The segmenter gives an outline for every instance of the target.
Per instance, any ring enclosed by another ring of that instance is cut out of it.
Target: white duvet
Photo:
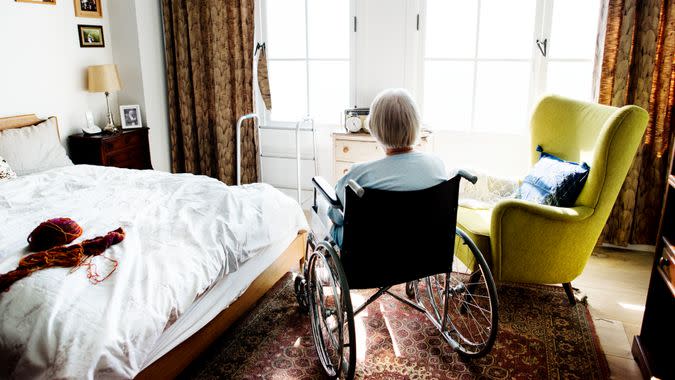
[[[296,202],[270,186],[262,184],[230,187],[208,177],[81,165],[56,169],[0,183],[0,274],[12,270],[27,251],[26,237],[41,221],[56,217],[71,217],[83,227],[84,233],[80,240],[102,235],[120,226],[127,232],[124,241],[108,249],[104,254],[119,261],[119,266],[110,278],[95,286],[89,282],[84,267],[71,273],[69,269],[55,268],[38,271],[14,284],[8,292],[0,293],[0,378],[131,378],[139,372],[161,333],[219,278],[238,269],[239,265],[274,243],[307,228],[304,215]],[[107,271],[107,260],[98,257],[99,272]]]

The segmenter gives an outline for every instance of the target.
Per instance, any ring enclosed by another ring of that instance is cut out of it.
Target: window
[[[271,113],[265,117],[268,123],[295,122],[309,113],[319,123],[340,124],[342,111],[350,104],[350,0],[333,1],[311,0],[262,0],[264,16],[263,35],[266,40],[269,76],[273,107]]]
[[[517,1],[489,0],[464,1],[460,0],[427,0],[424,9],[425,18],[423,35],[422,76],[422,109],[425,123],[436,129],[518,132],[526,128],[531,106],[542,93],[550,92],[591,101],[593,64],[600,4],[598,0],[521,0]],[[535,41],[546,39],[546,58],[540,51]]]

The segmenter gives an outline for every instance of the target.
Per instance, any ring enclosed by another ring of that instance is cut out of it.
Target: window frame
[[[311,110],[310,89],[310,62],[348,62],[349,70],[349,104],[355,104],[357,90],[356,79],[356,32],[354,29],[354,25],[356,14],[356,0],[348,0],[349,4],[349,19],[345,21],[349,23],[349,58],[310,58],[309,53],[309,27],[308,0],[304,0],[305,47],[304,58],[271,58],[268,53],[267,57],[268,67],[270,62],[279,62],[283,61],[290,62],[304,62],[305,86],[306,101],[304,106],[306,115],[313,117],[309,111]],[[256,103],[258,107],[261,125],[283,127],[294,126],[298,121],[282,121],[272,119],[271,111],[265,108],[259,95],[256,90]],[[258,17],[256,23],[256,28],[259,28],[258,41],[263,42],[267,45],[267,3],[270,1],[280,1],[278,0],[256,0],[259,11]],[[334,125],[334,123],[320,122],[314,124]]]
[[[437,131],[443,131],[464,133],[468,132],[485,133],[496,133],[508,135],[527,135],[527,126],[523,124],[522,128],[505,130],[491,129],[480,129],[476,127],[476,102],[477,68],[479,62],[530,62],[529,88],[528,92],[527,109],[531,111],[537,100],[547,92],[548,66],[549,62],[588,62],[588,59],[560,58],[550,58],[548,52],[545,58],[536,45],[536,41],[546,39],[550,42],[552,26],[554,2],[563,0],[537,0],[535,4],[535,17],[533,30],[531,55],[529,59],[497,58],[478,58],[478,48],[480,32],[480,16],[482,0],[477,0],[477,27],[475,31],[476,43],[473,58],[426,58],[427,19],[427,0],[420,0],[419,10],[420,20],[420,29],[418,35],[418,48],[416,64],[416,73],[418,80],[415,87],[416,99],[423,115],[424,107],[425,64],[430,61],[455,62],[471,62],[473,66],[473,82],[471,118],[471,124],[467,127],[455,129],[441,128],[425,124],[425,126]],[[589,89],[593,97],[593,84],[589,83]],[[598,8],[602,8],[602,1],[598,1]],[[595,58],[590,58],[592,64]]]

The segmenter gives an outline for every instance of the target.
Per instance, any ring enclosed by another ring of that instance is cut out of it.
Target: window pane
[[[270,90],[272,97],[272,104],[271,119],[275,121],[296,121],[306,114],[306,74],[304,61],[277,61],[269,60],[268,66],[270,86]]]
[[[305,5],[304,0],[287,0],[283,1],[275,0],[268,0],[266,3],[266,16],[267,20],[266,29],[266,34],[268,53],[268,58],[304,58],[306,54],[305,47]]]
[[[600,4],[598,0],[555,0],[553,9],[551,30],[550,49],[550,58],[569,58],[594,59],[599,19]]]
[[[480,8],[480,20],[479,45],[478,53],[480,58],[494,58],[531,59],[534,43],[535,10],[536,4],[535,0],[506,1],[502,0],[482,0]]]
[[[349,10],[349,0],[308,0],[308,25],[309,29],[308,33],[309,53],[309,58],[349,58],[349,30],[350,25]]]
[[[477,69],[476,100],[475,111],[475,128],[481,130],[488,130],[508,132],[517,132],[526,128],[528,116],[528,102],[530,78],[530,63],[522,62],[478,62]]]
[[[473,89],[473,76],[474,66],[473,62],[457,62],[427,61],[424,68],[424,94],[423,117],[424,123],[436,129],[446,129],[465,130],[470,128],[471,122],[471,108]]]
[[[425,56],[433,58],[473,58],[475,54],[476,31],[478,2],[462,0],[427,0],[426,13],[426,35]]]
[[[557,62],[553,61],[548,63],[547,74],[547,92],[565,96],[580,100],[592,101],[593,66],[592,62]]]
[[[316,122],[340,124],[342,115],[344,110],[349,107],[349,62],[343,61],[312,61],[309,63],[310,97],[310,113]]]

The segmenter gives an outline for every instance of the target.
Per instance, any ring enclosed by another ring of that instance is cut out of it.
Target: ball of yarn
[[[30,234],[27,239],[29,246],[32,251],[43,251],[58,246],[64,245],[69,243],[81,236],[83,232],[82,228],[73,220],[69,218],[54,218],[46,221],[37,226]]]

